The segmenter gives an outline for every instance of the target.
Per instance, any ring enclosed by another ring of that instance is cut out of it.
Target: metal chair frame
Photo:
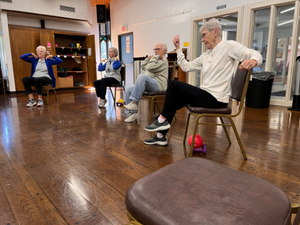
[[[123,62],[121,65],[121,72],[120,70],[121,76],[121,83],[119,84],[115,84],[108,86],[110,90],[110,92],[114,101],[114,106],[116,103],[116,92],[118,87],[122,87],[124,92],[125,92],[125,86],[126,82],[125,84],[126,76],[126,66]],[[114,89],[114,95],[111,88],[113,87]]]
[[[151,99],[149,114],[149,124],[151,124],[152,113],[153,114],[155,114],[155,105],[157,108],[159,113],[160,111],[160,107],[159,109],[158,103],[161,102],[163,103],[165,99],[166,91],[164,94],[160,94],[151,96],[152,95],[147,95],[143,94],[142,97],[144,98]],[[168,61],[171,66],[173,66],[173,72],[169,81],[168,79],[168,85],[174,78],[176,65],[174,61]],[[157,98],[164,98],[161,100],[157,100]],[[176,116],[175,114],[175,118],[176,120]]]
[[[49,105],[49,90],[51,87],[54,92],[56,100],[57,103],[58,101],[58,100],[54,86],[53,88],[52,85],[53,84],[47,83],[43,85],[43,88],[44,86],[47,92],[47,105]]]
[[[244,102],[252,70],[249,70],[247,73],[243,89],[243,92],[240,100],[236,101],[239,102],[239,106],[237,112],[234,114],[227,114],[205,113],[202,114],[191,112],[187,106],[188,111],[188,114],[185,131],[183,142],[184,145],[186,141],[188,127],[189,125],[190,115],[192,115],[197,116],[197,117],[194,128],[193,137],[189,154],[189,157],[192,157],[195,140],[195,138],[197,131],[198,125],[207,125],[222,126],[224,130],[229,143],[230,144],[232,143],[227,130],[226,127],[230,126],[233,127],[234,132],[240,147],[242,153],[245,160],[247,160],[247,156],[242,143],[239,135],[234,122],[232,118],[237,117],[241,112],[244,106]],[[202,117],[219,117],[221,122],[222,123],[203,123],[199,122]],[[224,118],[228,118],[228,119],[230,123],[224,123],[223,117]],[[233,99],[232,95],[230,99]]]

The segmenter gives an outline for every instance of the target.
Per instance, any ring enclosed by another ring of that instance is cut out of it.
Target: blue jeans
[[[154,79],[146,75],[142,74],[140,74],[137,79],[135,85],[133,85],[126,87],[125,92],[126,99],[125,100],[126,104],[128,104],[132,101],[134,101],[139,102],[144,91],[159,91],[159,87],[158,82]],[[130,111],[131,113],[138,112],[136,111]],[[126,110],[127,113],[129,110]]]

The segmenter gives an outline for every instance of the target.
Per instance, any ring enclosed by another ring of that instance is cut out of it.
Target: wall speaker
[[[106,21],[106,9],[105,5],[96,5],[97,11],[97,23],[105,23]]]

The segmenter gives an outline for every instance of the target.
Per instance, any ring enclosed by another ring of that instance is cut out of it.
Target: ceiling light
[[[277,26],[281,26],[285,24],[291,23],[295,20],[288,20],[290,21],[283,22],[277,25]]]
[[[293,8],[290,8],[280,12],[280,14],[282,14],[295,9],[295,7],[291,7]]]

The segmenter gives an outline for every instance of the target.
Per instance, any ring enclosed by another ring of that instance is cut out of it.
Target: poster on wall
[[[126,53],[130,53],[130,44],[129,44],[127,45],[126,46]]]
[[[129,45],[130,43],[130,37],[128,35],[126,38],[126,45]]]

